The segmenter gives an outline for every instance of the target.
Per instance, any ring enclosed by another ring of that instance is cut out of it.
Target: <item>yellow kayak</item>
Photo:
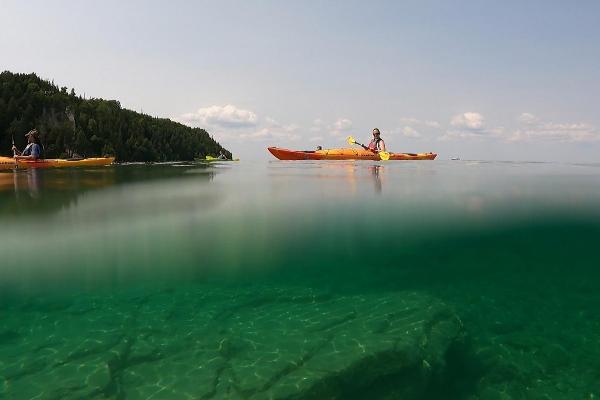
[[[376,161],[381,159],[380,155],[369,150],[353,148],[328,149],[313,151],[299,151],[273,147],[267,149],[277,158],[281,160],[372,160]],[[438,154],[429,152],[431,153],[389,153],[389,160],[434,160]]]
[[[240,161],[238,157],[238,159],[219,159],[218,157],[206,156],[205,159],[197,158],[195,158],[195,161],[200,162],[229,162],[233,161],[235,162]]]
[[[103,166],[108,165],[113,163],[115,159],[114,157],[93,158],[73,159],[50,159],[28,160],[20,160],[16,161],[14,158],[8,157],[0,157],[0,170],[35,168],[51,168],[74,167],[82,167]]]

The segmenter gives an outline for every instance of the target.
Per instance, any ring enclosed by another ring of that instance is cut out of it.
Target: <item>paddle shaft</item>
[[[369,149],[369,147],[354,140],[354,143],[361,146],[362,147],[366,150],[370,150],[374,152],[374,153],[378,153],[375,150]]]
[[[12,144],[13,156],[15,159],[15,169],[18,169],[18,163],[16,158],[17,156],[17,150],[15,148],[14,135],[12,135]]]

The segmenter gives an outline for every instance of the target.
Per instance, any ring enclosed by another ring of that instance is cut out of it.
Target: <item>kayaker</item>
[[[380,132],[378,128],[374,128],[372,132],[373,136],[373,139],[372,139],[367,147],[363,146],[366,150],[370,150],[376,153],[380,152],[381,151],[386,151],[385,142],[382,140],[380,136]]]
[[[41,156],[41,147],[39,143],[38,134],[37,130],[35,128],[24,135],[28,138],[28,143],[22,153],[13,144],[12,148],[14,155],[14,159],[29,160],[38,160]]]

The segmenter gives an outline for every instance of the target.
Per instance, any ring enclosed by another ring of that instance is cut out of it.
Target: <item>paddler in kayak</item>
[[[375,152],[373,153],[385,152],[386,150],[385,143],[382,138],[381,140],[380,134],[381,135],[379,130],[378,128],[374,128],[372,132],[373,136],[373,138],[370,142],[368,146],[366,146],[362,145],[362,146],[365,150],[369,150]]]
[[[30,131],[24,136],[28,138],[28,143],[23,152],[19,151],[13,143],[12,149],[16,160],[38,160],[41,156],[41,147],[39,143],[38,134],[37,130],[35,129]]]

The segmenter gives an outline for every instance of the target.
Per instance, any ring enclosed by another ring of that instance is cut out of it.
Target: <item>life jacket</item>
[[[383,139],[380,138],[376,138],[378,139],[372,139],[368,146],[369,150],[376,151],[380,150],[379,146],[379,142]]]
[[[33,143],[29,143],[23,151],[22,154],[24,156],[28,156],[33,155],[35,148],[35,155],[38,159],[42,157],[42,147],[39,143],[31,142]]]

